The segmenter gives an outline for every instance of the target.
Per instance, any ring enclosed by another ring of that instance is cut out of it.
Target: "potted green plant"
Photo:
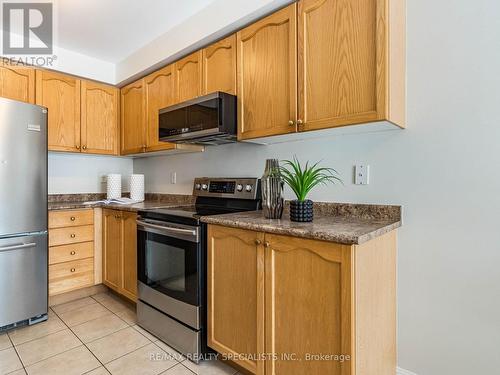
[[[319,184],[325,185],[329,183],[342,183],[342,181],[338,176],[337,171],[332,168],[320,167],[318,162],[310,166],[307,161],[304,168],[296,157],[291,160],[283,160],[280,169],[281,175],[285,183],[292,189],[295,194],[297,199],[290,202],[290,220],[297,222],[313,222],[313,201],[306,199],[310,191]]]

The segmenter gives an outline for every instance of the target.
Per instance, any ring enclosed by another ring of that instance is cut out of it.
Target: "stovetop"
[[[205,205],[192,205],[188,206],[183,206],[167,208],[156,209],[138,212],[140,217],[182,224],[193,225],[200,225],[200,216],[207,216],[239,212],[255,210],[259,208],[257,205],[253,207],[244,209],[243,208],[235,209],[237,208],[220,207]]]

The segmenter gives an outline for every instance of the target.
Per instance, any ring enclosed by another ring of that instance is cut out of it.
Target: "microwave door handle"
[[[157,225],[148,223],[141,220],[136,221],[141,225],[147,228],[149,227],[150,228],[177,233],[188,234],[193,235],[191,236],[196,236],[196,231],[194,230],[186,229]]]

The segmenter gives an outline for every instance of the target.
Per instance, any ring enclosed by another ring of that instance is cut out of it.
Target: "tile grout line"
[[[118,332],[127,328],[131,328],[133,329],[147,339],[150,342],[132,351],[122,355],[118,357],[107,363],[108,364],[112,362],[146,346],[155,343],[140,332],[134,329],[132,325],[131,325],[120,317],[114,312],[100,302],[96,300],[91,296],[89,296],[93,299],[99,304],[105,308],[118,318],[126,323],[128,327],[125,327],[108,335],[102,337],[94,340],[86,344],[81,340],[78,336],[62,319],[54,310],[54,312],[58,317],[78,339],[85,347],[97,360],[108,373],[111,373],[106,366],[106,364],[101,361],[93,352],[87,345],[93,342],[106,337],[114,333]],[[175,366],[181,362],[176,363],[177,364],[169,368],[169,369]],[[88,372],[96,370],[94,368]],[[89,321],[95,320],[100,318],[96,318]],[[155,346],[161,350],[156,344]],[[80,324],[85,324],[85,322]],[[77,326],[72,326],[75,327]]]
[[[27,373],[26,368],[23,361],[22,360],[17,349],[14,344],[12,340],[8,334],[9,333],[6,333],[7,337],[11,343],[12,347],[14,350],[22,366],[22,368],[27,375]],[[16,370],[12,371],[19,371],[20,369]]]
[[[180,364],[191,373],[196,374],[191,370],[185,366],[171,354],[166,352],[156,343],[160,341],[157,337],[155,342],[138,330],[133,327],[137,325],[137,321],[131,324],[123,319],[115,312],[111,310],[102,303],[91,296],[88,296],[96,303],[90,303],[70,310],[64,311],[64,313],[95,304],[99,304],[109,311],[111,315],[115,316],[126,324],[127,326],[120,329],[105,336],[98,338],[86,343],[74,332],[72,328],[105,317],[106,315],[92,319],[86,322],[81,323],[74,326],[70,327],[52,307],[48,307],[56,317],[60,320],[64,327],[61,329],[50,333],[24,342],[18,346],[55,334],[67,329],[75,336],[82,345],[72,348],[50,356],[25,366],[24,362],[20,356],[16,346],[9,335],[7,334],[8,338],[12,345],[25,373],[28,373],[27,368],[41,362],[83,346],[88,350],[101,366],[92,369],[82,374],[83,375],[87,374],[103,366],[106,372],[110,373],[105,363],[102,362],[87,345],[98,340],[128,328],[132,328],[136,332],[148,340],[148,343],[142,346],[120,356],[107,363],[108,364],[128,355],[133,352],[152,344],[158,349],[164,352],[172,358],[176,363],[164,371],[168,371]],[[19,369],[14,371],[19,371]]]
[[[67,326],[68,328],[82,344],[92,355],[101,365],[103,367],[105,367],[103,363],[97,357],[78,336],[64,321],[54,310],[52,310],[58,317],[63,323],[63,324]],[[94,370],[98,368],[98,367],[95,368],[89,371],[87,371],[87,373]],[[107,367],[106,370],[107,372]]]
[[[78,346],[47,357],[41,360],[32,363],[28,365],[25,364],[18,351],[17,347],[46,337],[64,331],[62,330],[68,329],[97,360],[105,369],[109,372],[105,366],[78,336],[73,330],[60,316],[53,308],[49,306],[48,310],[51,310],[54,315],[59,319],[63,325],[63,328],[26,341],[16,345],[7,331],[6,334],[22,366],[22,368],[27,374],[27,368],[41,362],[72,350],[78,348]],[[129,327],[133,328],[131,325],[106,306],[90,296],[89,296],[94,302],[70,310],[64,311],[64,313],[77,310],[84,307],[95,304],[99,304],[111,313],[108,315],[115,315],[119,319],[123,321],[128,326],[119,330],[119,331]],[[102,318],[103,316],[89,320],[88,322]],[[73,326],[74,327],[87,323],[87,321]],[[19,327],[20,329],[29,328],[29,326]],[[92,340],[91,342],[98,340],[98,339]],[[87,372],[93,371],[96,369],[93,369]],[[11,349],[9,348],[5,348],[4,350]],[[19,369],[12,372],[22,370]],[[11,372],[5,375],[13,373]]]

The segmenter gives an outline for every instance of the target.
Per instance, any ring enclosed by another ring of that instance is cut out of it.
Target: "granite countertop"
[[[145,197],[145,201],[138,203],[125,205],[117,204],[106,204],[102,203],[84,204],[85,202],[89,202],[106,199],[103,194],[75,194],[53,195],[49,196],[48,209],[49,211],[56,210],[79,209],[100,207],[105,208],[136,212],[142,210],[148,210],[160,208],[165,208],[182,206],[192,204],[194,201],[194,197],[187,195],[161,194],[152,194],[148,193]]]
[[[115,209],[123,211],[127,211],[136,212],[141,210],[145,210],[161,208],[175,207],[181,205],[178,203],[167,203],[165,202],[151,201],[146,200],[143,202],[132,204],[106,204],[102,203],[84,204],[84,201],[78,202],[52,202],[48,203],[48,211],[57,210],[77,209],[92,208],[96,208],[98,207],[111,209]]]
[[[313,223],[299,223],[290,221],[288,210],[283,213],[282,219],[266,219],[262,211],[256,211],[200,217],[202,221],[206,223],[278,234],[326,241],[351,245],[364,243],[398,228],[402,225],[400,206],[387,206],[365,205],[315,203],[315,215]]]

